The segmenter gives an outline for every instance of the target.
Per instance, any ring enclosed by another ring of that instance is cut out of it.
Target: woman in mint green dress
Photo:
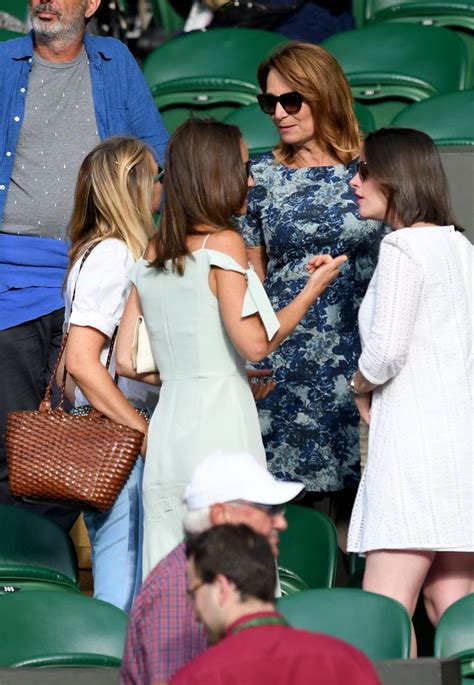
[[[144,576],[182,540],[183,493],[194,467],[209,453],[218,450],[245,450],[255,455],[265,465],[266,461],[256,408],[245,370],[247,360],[255,362],[262,359],[286,338],[316,299],[336,276],[345,257],[334,259],[327,255],[317,259],[303,288],[285,308],[275,313],[256,274],[249,268],[243,239],[234,227],[232,215],[245,213],[247,190],[252,181],[248,175],[248,152],[237,128],[213,120],[188,120],[174,132],[168,147],[164,187],[165,201],[159,230],[143,257],[131,271],[133,285],[123,318],[117,348],[117,363],[121,374],[136,378],[132,367],[130,349],[137,316],[143,313],[162,384],[160,399],[149,428],[143,487],[145,529],[144,534]]]

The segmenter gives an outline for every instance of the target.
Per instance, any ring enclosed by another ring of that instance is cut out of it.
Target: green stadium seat
[[[467,49],[462,39],[455,33],[447,29],[400,23],[379,23],[356,30],[343,32],[330,37],[323,44],[339,61],[350,83],[354,98],[370,108],[377,127],[389,124],[400,110],[409,104],[448,92],[465,89],[468,85],[469,62]]]
[[[324,514],[313,509],[295,505],[288,505],[286,509],[286,516],[288,523],[288,529],[280,534],[280,538],[278,562],[279,567],[290,571],[297,576],[310,588],[329,588],[333,586],[335,579],[338,549],[336,528],[330,518]]]
[[[281,35],[256,29],[228,28],[208,31],[195,31],[178,36],[166,42],[151,52],[144,64],[144,73],[164,122],[170,132],[193,114],[213,117],[222,120],[237,107],[256,102],[256,96],[260,91],[256,78],[258,64],[278,45],[287,40]]]
[[[451,605],[443,614],[436,629],[434,649],[435,656],[439,658],[454,657],[460,658],[463,681],[466,685],[474,682],[474,593],[471,593]]]
[[[437,26],[444,27],[454,30],[464,41],[469,52],[471,69],[470,83],[474,86],[474,0],[367,0],[365,6],[365,19],[366,23],[398,21],[399,22],[417,23],[427,26]]]
[[[0,0],[0,12],[8,14],[23,22],[26,22],[28,17],[28,0]]]
[[[184,28],[185,21],[182,17],[178,15],[170,4],[168,0],[151,0],[151,4],[155,20],[157,24],[165,33],[170,34],[180,31]]]
[[[71,538],[56,524],[46,517],[26,509],[0,504],[0,593],[9,592],[4,588],[34,589],[52,584],[55,590],[64,590],[78,593],[78,573],[76,553]]]
[[[278,609],[292,626],[314,632],[321,632],[341,639],[360,649],[372,660],[385,659],[408,659],[410,648],[410,635],[411,625],[408,615],[403,606],[394,600],[385,596],[356,589],[339,588],[315,589],[295,593],[282,598],[277,603]]]
[[[474,145],[474,89],[470,89],[442,95],[416,103],[407,107],[394,118],[392,125],[402,127],[418,129],[430,135],[437,145]]]
[[[363,26],[365,22],[365,6],[366,0],[352,0],[352,12],[355,20],[355,24],[358,29]]]
[[[445,611],[440,620],[436,630],[435,643],[435,656],[442,658],[447,657],[465,650],[474,649],[474,593],[471,593],[454,603]]]
[[[359,102],[354,101],[354,111],[360,127],[361,131],[366,134],[372,131],[376,128],[375,122],[372,114],[369,108]]]
[[[286,596],[295,592],[304,591],[310,589],[303,579],[295,573],[288,569],[278,567],[278,572],[281,592],[281,596]]]
[[[240,106],[225,118],[225,123],[232,124],[238,126],[247,145],[251,157],[261,153],[271,150],[279,141],[279,136],[276,128],[270,116],[262,112],[258,103]],[[367,107],[358,103],[354,103],[354,109],[361,128],[364,133],[368,133],[375,128],[375,124],[372,115]]]
[[[255,103],[242,106],[236,109],[225,118],[225,123],[232,124],[238,126],[240,130],[248,148],[250,157],[271,150],[279,141],[279,137],[278,132],[269,115],[263,113],[258,104],[259,103]]]
[[[24,34],[19,33],[7,30],[7,29],[0,28],[0,42],[6,41],[11,39],[23,37]]]
[[[474,31],[474,0],[365,0],[364,18],[366,22],[375,22],[405,19],[409,19],[425,25],[452,26],[462,27],[470,31]]]
[[[0,624],[8,627],[8,637],[0,642],[0,667],[47,666],[87,666],[116,667],[120,665],[123,653],[127,623],[127,614],[111,604],[79,594],[63,593],[42,591],[38,592],[19,593],[0,597]]]

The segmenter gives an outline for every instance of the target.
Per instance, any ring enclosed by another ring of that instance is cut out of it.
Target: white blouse
[[[110,340],[121,319],[131,286],[128,273],[136,261],[124,241],[112,238],[103,240],[91,251],[79,273],[82,258],[77,259],[68,276],[65,297],[65,329],[71,325],[88,326],[97,329],[108,338],[101,352],[100,361],[105,366],[109,350]],[[126,397],[134,406],[152,408],[156,405],[158,394],[158,388],[139,382],[119,377],[118,385]],[[76,386],[75,395],[75,406],[90,404],[84,394]],[[115,373],[115,352],[113,352],[109,371],[112,377]],[[71,299],[77,281],[77,288],[71,313]]]

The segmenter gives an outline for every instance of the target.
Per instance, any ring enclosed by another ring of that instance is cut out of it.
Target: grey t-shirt
[[[59,63],[50,62],[35,56],[29,80],[24,119],[16,151],[15,162],[5,208],[4,221],[0,229],[5,232],[62,239],[71,214],[78,171],[81,163],[86,155],[99,141],[92,96],[92,89],[89,63],[85,48],[74,61]]]

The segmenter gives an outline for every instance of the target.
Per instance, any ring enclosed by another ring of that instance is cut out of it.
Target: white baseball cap
[[[274,478],[266,468],[253,456],[249,453],[236,451],[232,452],[217,451],[207,456],[194,470],[190,482],[185,491],[184,500],[189,511],[209,506],[216,503],[243,500],[254,503],[274,505],[283,504],[292,500],[303,490],[305,484],[298,482],[280,481]]]

